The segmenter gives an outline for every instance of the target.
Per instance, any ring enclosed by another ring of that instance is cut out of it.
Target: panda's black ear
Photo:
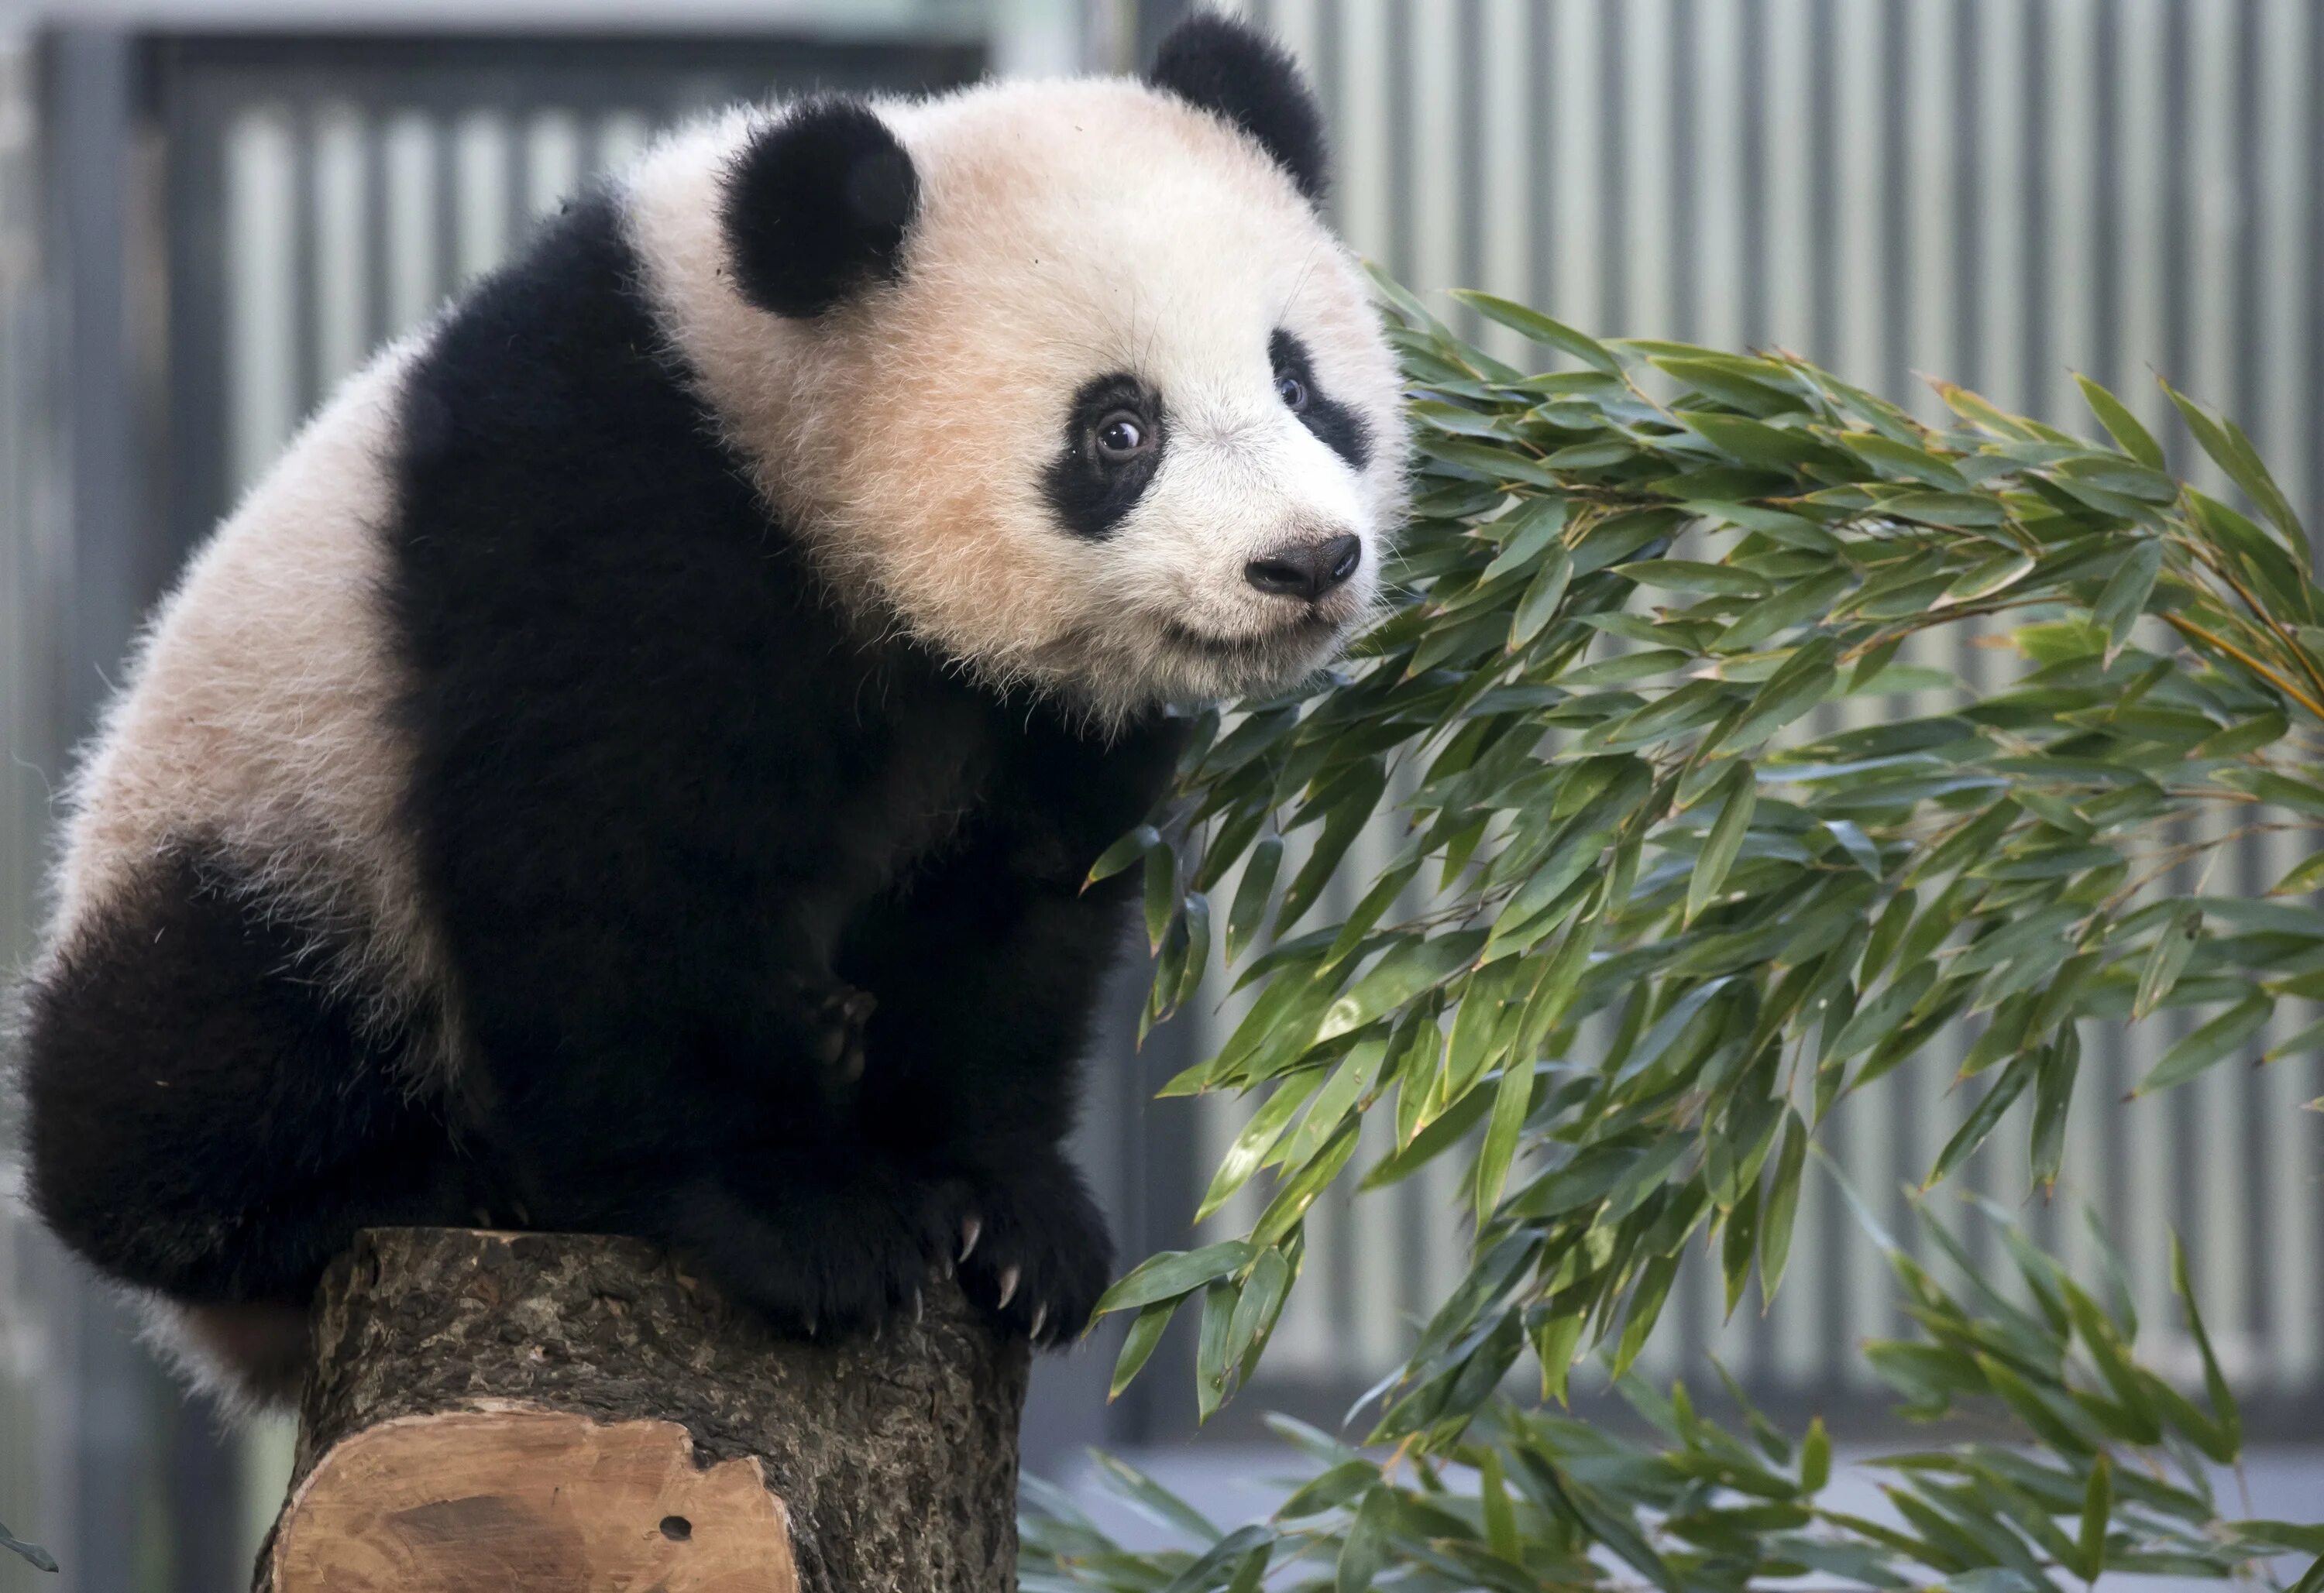
[[[1150,84],[1227,119],[1256,140],[1288,173],[1310,202],[1319,202],[1330,182],[1327,144],[1322,114],[1292,58],[1262,32],[1222,15],[1196,12],[1165,36],[1148,79]]]
[[[918,207],[918,180],[910,157],[881,118],[862,101],[832,97],[802,103],[758,133],[737,158],[726,179],[721,216],[728,254],[740,289],[752,302],[779,316],[806,318],[820,314],[873,281],[900,275],[905,240]]]

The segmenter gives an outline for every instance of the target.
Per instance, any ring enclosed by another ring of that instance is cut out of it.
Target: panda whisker
[[[1304,290],[1321,259],[1325,242],[1319,237],[1310,247],[1300,271],[1277,315],[1276,323],[1279,326],[1287,321],[1291,308]]]

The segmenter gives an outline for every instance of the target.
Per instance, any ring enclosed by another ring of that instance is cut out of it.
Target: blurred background
[[[1240,0],[1308,64],[1338,139],[1333,214],[1355,245],[1419,290],[1483,286],[1595,332],[1792,348],[1935,417],[1915,373],[1949,375],[2005,405],[2083,429],[2074,370],[2120,391],[2199,483],[2219,489],[2150,380],[2155,371],[2239,417],[2311,523],[2324,512],[2324,20],[2313,0]],[[822,87],[936,87],[983,75],[1130,69],[1187,6],[1174,0],[0,0],[0,967],[30,954],[54,792],[142,614],[195,543],[320,397],[374,347],[522,244],[535,217],[673,119],[719,101]],[[2083,1212],[2095,1211],[2126,1259],[2158,1359],[2182,1362],[2163,1260],[2176,1229],[2258,1445],[2256,1506],[2289,1515],[2324,1498],[2323,1116],[2299,1108],[2324,1092],[2315,1057],[2214,1073],[2164,1099],[2115,1104],[2188,1021],[2169,1014],[2091,1049],[2058,1195],[2029,1199],[2019,1128],[1997,1135],[1970,1179],[2086,1272],[2099,1264]],[[65,1572],[43,1579],[0,1554],[0,1589],[215,1593],[241,1587],[289,1463],[283,1428],[232,1432],[180,1393],[137,1342],[128,1315],[23,1216],[14,1168],[0,1159],[0,1521],[55,1551]],[[1449,1190],[1423,1178],[1313,1219],[1306,1275],[1255,1386],[1195,1442],[1190,1383],[1167,1358],[1108,1407],[1106,1347],[1044,1367],[1028,1420],[1028,1466],[1071,1479],[1089,1442],[1128,1450],[1199,1492],[1223,1496],[1266,1469],[1256,1417],[1276,1408],[1334,1425],[1466,1262]],[[1710,1275],[1686,1279],[1647,1361],[1663,1377],[1712,1349],[1779,1414],[1821,1413],[1859,1445],[1886,1431],[1852,1346],[1896,1328],[1885,1274],[1839,1202],[1812,1180],[1784,1297],[1722,1326]],[[1238,1119],[1231,1103],[1148,1100],[1236,1011],[1207,1001],[1137,1051],[1107,1043],[1081,1147],[1130,1256],[1190,1241],[1185,1221]],[[1960,1119],[1943,1046],[1831,1139],[1850,1177],[1892,1216]],[[2295,861],[2252,841],[2209,888],[2259,892]],[[1959,636],[1941,661],[1971,683],[2002,678],[2008,660]],[[1486,346],[1522,364],[1537,352],[1494,329]]]

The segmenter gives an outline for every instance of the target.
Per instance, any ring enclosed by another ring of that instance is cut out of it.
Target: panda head
[[[1174,32],[1148,78],[990,85],[912,103],[829,98],[732,116],[650,155],[630,184],[633,226],[653,286],[722,425],[843,600],[995,683],[1028,686],[1111,721],[1168,702],[1214,700],[1288,685],[1326,660],[1375,605],[1387,540],[1400,513],[1405,440],[1396,368],[1359,266],[1316,212],[1325,177],[1320,115],[1286,57],[1254,32],[1201,17]]]

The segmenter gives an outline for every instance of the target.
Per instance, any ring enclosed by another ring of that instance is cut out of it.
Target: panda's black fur
[[[1330,185],[1330,165],[1324,125],[1319,107],[1300,84],[1296,65],[1280,47],[1227,17],[1198,12],[1175,28],[1160,45],[1149,79],[1158,86],[1225,117],[1266,149],[1289,174],[1309,202],[1321,203]]]
[[[26,993],[25,1066],[32,1198],[60,1236],[110,1275],[191,1306],[302,1305],[327,1262],[365,1224],[479,1222],[635,1233],[666,1243],[786,1328],[824,1331],[874,1325],[949,1266],[1004,1325],[1056,1340],[1080,1328],[1111,1265],[1103,1220],[1062,1150],[1098,988],[1122,938],[1128,874],[1084,889],[1092,860],[1150,809],[1171,777],[1183,723],[1156,710],[1098,730],[1047,697],[993,687],[836,603],[722,433],[651,302],[616,196],[583,198],[442,318],[400,378],[383,591],[412,761],[401,814],[444,956],[444,990],[382,1026],[325,970],[333,948],[282,917],[210,835],[182,833],[134,889],[115,892]],[[739,284],[780,315],[813,316],[887,274],[911,211],[910,163],[868,110],[830,100],[780,125],[788,161],[747,159],[733,175],[725,227]],[[1239,125],[1273,56],[1246,35],[1211,32]],[[1303,89],[1293,110],[1256,122],[1288,139],[1302,186],[1321,182]],[[464,1063],[437,1088],[409,1062],[450,1026]],[[1165,56],[1197,85],[1194,51]],[[1361,447],[1350,418],[1332,444]]]
[[[752,301],[779,316],[810,317],[829,309],[867,280],[896,275],[908,227],[918,207],[918,180],[908,155],[877,114],[859,102],[831,97],[798,107],[745,151],[728,180],[723,220],[739,286]]]

